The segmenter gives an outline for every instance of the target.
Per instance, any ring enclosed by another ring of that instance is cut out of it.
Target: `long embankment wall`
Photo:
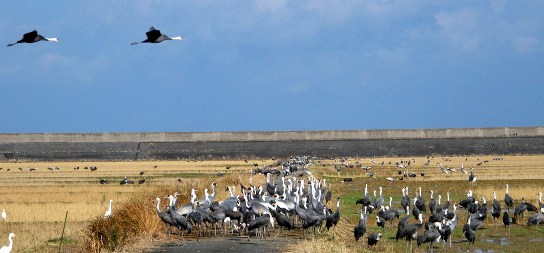
[[[349,156],[406,156],[441,155],[544,154],[544,127],[507,127],[503,128],[424,129],[390,130],[348,130],[326,131],[271,131],[249,132],[179,132],[157,133],[45,133],[23,134],[0,134],[0,160],[134,160],[213,159],[243,158],[287,157],[295,155],[306,155],[322,157]]]

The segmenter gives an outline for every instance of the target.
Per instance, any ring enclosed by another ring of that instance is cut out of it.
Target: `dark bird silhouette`
[[[410,213],[409,212],[408,210],[411,202],[409,197],[408,194],[408,187],[402,189],[403,196],[401,200],[401,204],[406,213]]]
[[[334,213],[326,217],[326,227],[328,231],[332,226],[336,227],[336,225],[340,219],[340,198],[338,198],[337,201],[337,207]]]
[[[421,186],[420,188],[419,186],[419,193],[416,200],[415,204],[420,211],[422,212],[426,212],[426,205],[425,200],[422,196]]]
[[[513,218],[509,217],[508,213],[509,212],[505,211],[503,213],[503,218],[502,218],[505,229],[508,229],[507,232],[508,235],[510,232],[510,225],[516,223],[515,218]]]
[[[108,180],[104,178],[102,179],[100,179],[100,184],[109,184],[110,183],[109,180]]]
[[[493,219],[494,222],[500,218],[501,211],[501,207],[499,202],[497,201],[496,196],[496,192],[494,191],[493,193],[494,199],[492,203],[492,212],[491,212]]]
[[[33,30],[33,31],[26,33],[23,36],[23,38],[15,43],[10,44],[6,45],[9,47],[14,45],[18,43],[33,43],[41,41],[49,41],[54,42],[58,42],[60,41],[56,38],[46,38],[39,34],[38,33],[36,30]]]
[[[144,177],[138,181],[138,184],[144,184],[146,181],[145,177]]]
[[[513,199],[509,194],[509,186],[510,185],[506,184],[506,189],[505,194],[504,201],[508,209],[508,211],[512,208],[513,208],[514,203]]]
[[[466,240],[467,239],[469,244],[474,244],[476,236],[475,229],[474,231],[471,227],[471,220],[469,217],[468,222],[463,228],[463,232],[465,236]]]
[[[362,237],[363,237],[366,232],[366,223],[367,219],[366,212],[366,206],[364,210],[362,209],[361,211],[359,223],[354,227],[354,236],[356,241],[360,240],[358,239]]]
[[[376,234],[378,235],[374,234],[370,234],[368,237],[368,246],[371,247],[375,247],[375,246],[379,241],[381,239],[382,235],[381,233]]]
[[[184,38],[180,36],[174,37],[170,37],[161,33],[160,30],[155,29],[152,25],[147,33],[146,31],[146,33],[147,39],[141,42],[135,42],[131,43],[131,45],[135,45],[141,43],[158,43],[162,42],[166,40],[183,40]]]
[[[519,219],[520,214],[523,218],[523,214],[525,211],[538,212],[539,212],[538,208],[532,204],[527,202],[526,203],[523,197],[522,200],[520,204],[515,208],[514,213],[514,217],[517,219]]]
[[[435,213],[436,209],[436,206],[437,204],[434,198],[434,191],[432,190],[429,192],[431,193],[431,197],[429,201],[429,209],[431,213]]]
[[[467,198],[466,198],[461,201],[460,201],[458,205],[466,209],[468,209],[468,206],[476,201],[472,195],[472,191],[470,189],[469,192],[467,194]]]
[[[281,214],[270,208],[269,207],[269,211],[272,215],[279,226],[288,229],[289,231],[294,228],[295,228],[293,224],[291,222],[285,215]],[[275,235],[273,240],[278,236],[280,232],[278,229],[278,233]]]
[[[266,225],[270,223],[270,215],[269,217],[267,213],[266,215],[260,216],[249,222],[247,226],[248,231],[252,231],[252,230],[260,228],[264,228]],[[248,234],[248,241],[249,239],[249,232]],[[264,236],[264,230],[263,232],[263,238]]]
[[[429,229],[424,232],[424,234],[417,237],[417,244],[418,248],[421,245],[425,243],[430,242],[430,247],[429,245],[430,252],[433,252],[433,248],[432,246],[434,242],[438,240],[441,236],[439,230],[440,228],[441,230],[441,223],[436,222],[438,223],[433,224]]]
[[[396,239],[397,241],[402,238],[406,238],[406,244],[410,243],[410,252],[412,252],[412,241],[417,239],[417,237],[419,229],[423,227],[423,218],[421,213],[418,219],[419,219],[419,223],[414,223],[405,225],[405,226],[397,231],[396,235]]]

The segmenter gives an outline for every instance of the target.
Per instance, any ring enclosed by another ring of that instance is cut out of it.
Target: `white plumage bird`
[[[113,200],[110,200],[109,203],[109,207],[107,211],[105,212],[104,217],[106,219],[107,219],[111,216],[112,212],[112,204]]]
[[[15,237],[15,235],[14,233],[10,233],[8,237],[9,241],[9,245],[8,246],[4,246],[1,248],[0,249],[0,253],[10,253],[13,247],[13,237]]]
[[[5,209],[2,209],[1,218],[2,216],[2,221],[5,222],[6,222],[7,216],[6,211],[5,213]]]

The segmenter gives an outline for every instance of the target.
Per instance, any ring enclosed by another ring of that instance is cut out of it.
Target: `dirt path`
[[[287,244],[292,243],[296,240],[292,239],[287,239],[278,237],[274,242],[272,239],[256,239],[252,238],[248,242],[247,237],[216,237],[214,238],[210,238],[202,239],[199,241],[192,239],[185,241],[179,241],[160,245],[154,248],[144,251],[148,253],[156,253],[163,252],[170,253],[193,252],[202,252],[204,253],[211,252],[284,252]]]

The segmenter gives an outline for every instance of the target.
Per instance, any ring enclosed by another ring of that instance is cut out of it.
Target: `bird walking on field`
[[[6,215],[5,209],[2,209],[1,218],[2,216],[2,221],[5,222],[6,222],[7,218],[7,213]]]

